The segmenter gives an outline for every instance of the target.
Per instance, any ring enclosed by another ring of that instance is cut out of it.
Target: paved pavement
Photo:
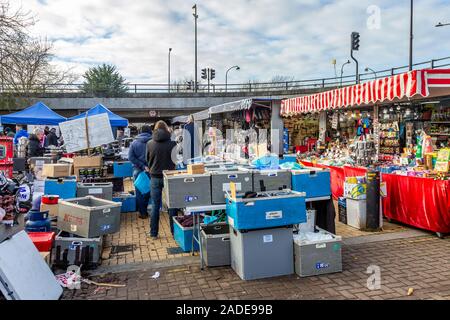
[[[186,257],[177,259],[169,266],[163,264],[143,263],[133,270],[124,266],[125,272],[107,274],[93,277],[98,282],[125,284],[124,288],[98,288],[93,285],[83,285],[81,290],[64,292],[63,299],[97,299],[101,300],[150,299],[154,300],[167,299],[193,299],[197,300],[210,299],[358,299],[441,299],[450,300],[450,238],[440,239],[430,234],[405,232],[405,237],[387,237],[382,233],[377,241],[376,235],[368,237],[368,241],[355,241],[343,244],[343,272],[339,273],[305,278],[300,278],[295,275],[251,281],[242,281],[230,267],[210,268],[201,271],[194,257]],[[366,272],[370,265],[373,269],[380,268],[381,283],[378,289],[370,290],[367,286],[368,279],[372,274]],[[156,280],[151,277],[157,270],[161,276]]]

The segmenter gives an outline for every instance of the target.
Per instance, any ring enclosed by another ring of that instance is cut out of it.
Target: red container
[[[9,164],[13,162],[14,153],[13,144],[13,138],[9,137],[0,137],[0,164]]]
[[[6,177],[11,178],[13,177],[13,163],[5,164],[0,163],[0,172],[4,172]]]
[[[44,195],[45,196],[42,196],[41,201],[44,205],[45,204],[51,205],[58,204],[59,199],[59,195]]]
[[[28,235],[40,253],[41,252],[47,252],[51,251],[53,244],[55,236],[55,232],[29,232]]]

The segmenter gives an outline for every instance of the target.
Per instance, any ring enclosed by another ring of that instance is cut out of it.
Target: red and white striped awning
[[[406,73],[378,79],[355,85],[311,95],[282,100],[281,107],[281,116],[288,116],[302,113],[315,112],[340,108],[352,107],[396,100],[396,99],[411,98],[415,96],[429,97],[431,88],[450,88],[450,69],[425,69],[423,70],[414,70]]]

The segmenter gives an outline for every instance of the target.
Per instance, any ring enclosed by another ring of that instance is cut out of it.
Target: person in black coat
[[[45,148],[41,145],[41,141],[44,135],[44,131],[41,129],[37,128],[32,132],[34,133],[29,136],[28,151],[28,156],[29,158],[34,157],[42,157],[44,154]]]
[[[172,154],[176,155],[175,150],[177,145],[175,141],[172,141],[168,126],[164,121],[158,121],[155,126],[152,139],[147,144],[147,158],[148,166],[151,177],[151,196],[152,200],[151,225],[150,235],[154,240],[158,238],[160,208],[161,206],[162,190],[164,186],[163,179],[163,170],[174,170],[176,166],[172,158]],[[171,232],[173,236],[173,219],[172,217],[176,215],[177,211],[176,209],[168,209]]]
[[[52,128],[47,136],[47,140],[48,146],[53,146],[57,147],[58,145],[58,138],[56,134],[56,129],[54,128]]]

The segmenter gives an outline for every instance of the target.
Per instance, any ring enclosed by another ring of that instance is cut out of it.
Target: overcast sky
[[[198,0],[198,68],[211,67],[216,69],[216,83],[225,83],[225,70],[234,65],[239,65],[242,70],[229,72],[229,83],[238,83],[253,80],[270,80],[274,75],[290,76],[301,79],[335,76],[331,60],[336,57],[338,69],[349,58],[350,35],[353,30],[361,33],[361,48],[357,54],[361,70],[367,66],[377,70],[408,64],[409,26],[409,0],[229,0]],[[13,0],[35,13],[39,21],[32,31],[37,35],[46,36],[54,42],[55,63],[76,67],[77,73],[82,74],[87,68],[104,62],[115,64],[129,82],[167,83],[167,60],[168,48],[172,46],[172,80],[194,77],[194,21],[191,8],[195,1],[180,0]],[[415,0],[415,62],[423,61],[450,55],[450,27],[434,28],[437,21],[450,22],[450,9],[449,0]],[[347,66],[344,73],[348,74],[354,72],[354,66]]]

